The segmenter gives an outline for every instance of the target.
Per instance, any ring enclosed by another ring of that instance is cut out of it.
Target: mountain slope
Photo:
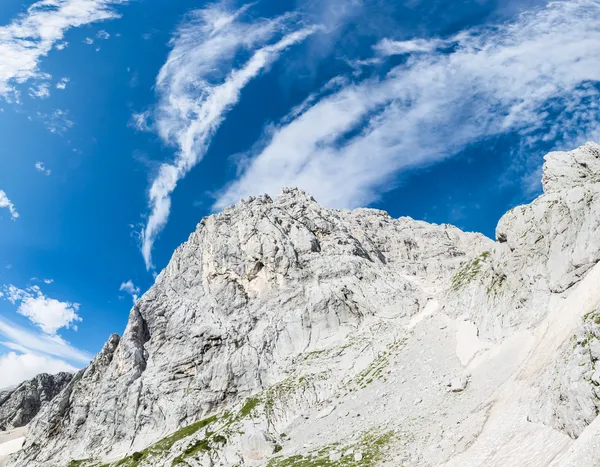
[[[273,467],[299,465],[547,465],[564,455],[576,459],[574,436],[586,440],[600,400],[596,394],[596,311],[600,305],[600,146],[590,143],[574,152],[548,154],[544,170],[544,194],[531,204],[513,209],[500,220],[495,241],[445,225],[432,225],[407,218],[393,219],[379,210],[359,209],[351,212],[322,208],[306,193],[289,189],[273,200],[268,197],[253,198],[203,220],[187,242],[178,248],[153,287],[135,304],[123,337],[112,336],[102,351],[31,424],[25,446],[10,465],[46,465],[95,465],[119,461],[119,465],[269,465]],[[594,453],[582,440],[582,453]]]
[[[42,407],[50,402],[68,383],[72,379],[72,374],[63,372],[55,375],[41,374],[30,380],[24,382],[13,388],[0,391],[0,431],[4,431],[25,426],[35,417]]]

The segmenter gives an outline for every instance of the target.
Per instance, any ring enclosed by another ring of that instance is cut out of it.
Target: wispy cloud
[[[19,214],[13,204],[9,199],[6,194],[3,190],[0,190],[0,209],[5,208],[9,210],[12,219],[15,220],[19,217]]]
[[[447,42],[439,39],[424,39],[420,38],[403,41],[396,41],[385,38],[379,42],[374,46],[374,50],[379,54],[388,56],[393,55],[398,55],[421,52],[431,52],[447,44]]]
[[[58,89],[62,90],[66,89],[67,85],[70,81],[71,80],[67,77],[63,77],[57,82],[56,87]]]
[[[127,0],[40,0],[30,6],[24,14],[20,15],[8,25],[0,27],[0,61],[2,65],[0,69],[0,96],[13,100],[18,100],[18,92],[15,85],[31,80],[46,80],[48,75],[40,72],[39,67],[40,59],[48,54],[53,47],[61,48],[65,44],[62,40],[66,31],[72,28],[118,17],[118,14],[111,8],[116,4],[125,3]]]
[[[26,289],[19,289],[13,285],[5,286],[5,295],[7,300],[14,304],[20,303],[16,312],[26,317],[35,325],[39,327],[43,332],[49,335],[55,336],[58,330],[62,328],[70,328],[77,329],[76,323],[82,321],[81,317],[78,315],[79,307],[77,303],[64,302],[45,296],[38,286],[32,286]]]
[[[294,17],[287,15],[271,20],[260,20],[246,24],[242,19],[249,5],[233,12],[220,3],[201,10],[194,11],[179,28],[171,43],[172,49],[157,78],[156,87],[159,97],[159,103],[154,113],[155,127],[162,139],[178,149],[174,162],[162,164],[149,190],[150,213],[142,235],[142,252],[147,268],[152,268],[152,248],[157,236],[168,220],[171,202],[170,196],[180,180],[203,158],[213,136],[223,120],[225,115],[238,101],[242,89],[281,54],[286,49],[303,40],[315,31],[314,27],[300,28],[292,21]],[[231,69],[236,53],[241,50],[251,51],[251,57],[239,68]]]
[[[88,353],[74,347],[58,335],[50,335],[39,332],[30,331],[0,316],[0,335],[7,339],[1,343],[7,347],[21,352],[26,351],[37,353],[41,353],[79,363],[86,363],[90,361],[92,356]]]
[[[29,352],[18,354],[14,352],[10,352],[4,355],[0,355],[0,389],[16,385],[24,381],[31,379],[41,373],[55,374],[61,372],[76,372],[77,368],[61,360],[55,359],[47,356]]]
[[[49,114],[38,113],[38,117],[42,119],[47,129],[52,133],[60,135],[64,135],[68,130],[74,126],[74,122],[69,118],[69,112],[61,109],[58,109]]]
[[[50,95],[49,84],[45,82],[33,86],[29,88],[29,95],[33,98],[45,99],[51,96]]]
[[[16,312],[26,317],[36,326],[40,328],[41,332],[21,327],[0,315],[0,345],[14,351],[0,356],[0,387],[18,383],[41,372],[54,373],[60,371],[73,371],[77,369],[74,365],[86,364],[93,357],[86,352],[74,347],[57,334],[60,329],[69,328],[76,329],[75,323],[82,321],[78,314],[79,305],[50,298],[44,295],[39,287],[35,285],[23,290],[8,284],[0,296],[19,307]],[[51,284],[53,280],[45,279],[45,284]]]
[[[224,189],[213,207],[219,209],[249,195],[278,192],[282,186],[299,186],[313,193],[320,202],[337,207],[352,207],[372,203],[392,184],[400,171],[433,163],[457,153],[469,145],[500,134],[512,133],[519,136],[523,146],[532,151],[542,143],[572,145],[594,136],[600,127],[598,82],[600,77],[600,2],[596,0],[551,1],[546,8],[533,10],[510,23],[465,32],[450,38],[395,42],[391,40],[382,42],[376,47],[378,56],[401,53],[409,55],[407,62],[391,69],[385,76],[352,83],[305,106],[300,114],[283,120],[277,127],[271,127],[249,160],[243,160],[244,170],[240,178]]]
[[[135,285],[132,280],[128,280],[128,281],[121,283],[119,290],[128,294],[131,295],[134,303],[137,302],[139,296],[140,290],[140,288],[136,286]]]
[[[35,163],[35,167],[37,171],[42,173],[47,176],[51,175],[51,170],[46,168],[45,164],[43,162],[39,161]]]

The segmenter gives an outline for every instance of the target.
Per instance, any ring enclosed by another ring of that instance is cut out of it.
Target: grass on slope
[[[91,459],[72,460],[67,467],[138,467],[145,461],[153,457],[162,456],[169,453],[174,444],[193,435],[202,429],[206,428],[217,421],[224,421],[222,425],[214,431],[207,431],[205,437],[201,440],[197,440],[188,445],[182,453],[172,462],[171,466],[186,464],[185,459],[200,453],[209,451],[225,444],[228,440],[224,435],[232,424],[250,415],[258,405],[263,402],[258,398],[249,398],[236,415],[226,412],[222,416],[214,415],[187,426],[168,436],[139,452],[135,452],[115,463],[103,464]]]
[[[277,457],[270,460],[266,467],[371,467],[375,465],[377,461],[382,460],[384,448],[393,440],[393,431],[382,434],[375,434],[371,432],[365,434],[357,444],[353,445],[342,446],[335,444],[328,446],[322,448],[318,451],[304,455],[296,455],[288,457]],[[342,456],[338,459],[329,457],[332,452],[338,452]],[[355,452],[360,452],[363,456],[359,459],[354,457]],[[347,455],[343,455],[351,449],[354,453]]]
[[[472,261],[455,274],[452,278],[451,284],[454,291],[457,291],[465,286],[469,283],[478,275],[481,270],[482,263],[489,257],[490,253],[489,251],[485,251],[478,256]]]

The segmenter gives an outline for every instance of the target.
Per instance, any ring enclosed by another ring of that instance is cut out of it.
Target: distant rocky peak
[[[32,379],[24,382],[13,388],[5,390],[0,392],[0,431],[7,430],[24,426],[30,422],[37,414],[43,406],[49,403],[72,379],[73,375],[64,371],[55,375],[43,374],[38,375]]]

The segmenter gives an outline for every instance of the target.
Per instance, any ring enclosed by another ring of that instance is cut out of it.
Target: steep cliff
[[[299,465],[546,465],[566,454],[597,414],[595,390],[595,315],[588,314],[600,307],[600,147],[591,143],[573,152],[548,154],[544,170],[544,194],[530,204],[513,209],[499,221],[496,241],[446,225],[433,225],[407,218],[393,219],[383,212],[369,209],[342,211],[323,208],[305,192],[287,189],[276,198],[254,197],[203,220],[185,244],[178,248],[152,288],[134,305],[123,337],[113,336],[99,355],[32,421],[24,448],[10,465],[92,465],[112,462],[131,466],[196,465],[200,466],[269,465],[273,467]],[[589,338],[590,370],[568,374],[573,381],[594,386],[577,392],[561,376],[569,362],[568,348]],[[564,408],[565,392],[582,402]],[[566,352],[565,364],[554,361]]]

